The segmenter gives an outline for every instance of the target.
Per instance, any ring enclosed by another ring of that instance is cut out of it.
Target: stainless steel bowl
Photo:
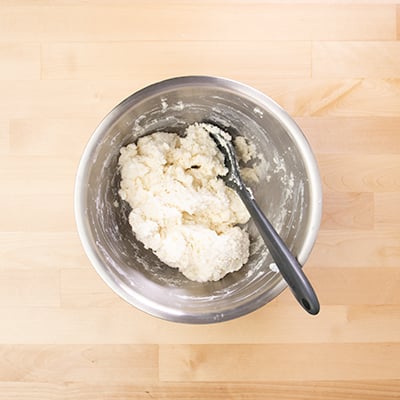
[[[232,134],[239,134],[251,139],[267,161],[264,171],[264,179],[251,187],[259,204],[302,265],[306,262],[315,241],[321,220],[321,185],[317,165],[309,145],[300,129],[289,115],[271,99],[255,89],[235,81],[215,77],[189,76],[170,79],[149,86],[130,96],[112,110],[100,124],[92,136],[83,154],[77,174],[75,192],[75,212],[79,235],[89,259],[99,274],[114,291],[132,305],[154,316],[173,321],[189,323],[210,323],[232,319],[251,312],[275,298],[286,286],[280,275],[271,269],[272,260],[251,221],[249,227],[251,239],[250,260],[240,271],[229,274],[218,282],[198,283],[187,280],[180,272],[164,265],[154,254],[135,239],[128,222],[129,206],[120,200],[117,192],[120,178],[117,165],[120,148],[146,134],[162,130],[180,132],[194,122],[207,121],[223,127]]]

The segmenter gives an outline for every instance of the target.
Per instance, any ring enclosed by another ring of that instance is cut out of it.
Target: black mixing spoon
[[[223,131],[212,129],[209,133],[224,156],[228,173],[221,177],[229,187],[236,191],[250,214],[282,276],[290,288],[295,297],[302,307],[309,313],[313,315],[318,314],[320,307],[318,299],[308,279],[304,273],[299,263],[269,221],[258,205],[252,193],[242,181],[239,171],[239,167],[233,146],[231,140],[225,136]]]

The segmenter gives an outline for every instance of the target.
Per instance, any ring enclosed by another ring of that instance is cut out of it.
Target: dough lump
[[[237,225],[246,223],[249,219],[249,215],[237,194],[218,177],[227,174],[222,153],[218,149],[209,134],[210,129],[219,129],[209,124],[193,124],[188,127],[183,138],[173,133],[159,132],[140,138],[136,144],[130,144],[120,150],[119,163],[121,178],[119,194],[122,200],[126,200],[132,208],[129,217],[129,222],[137,239],[156,254],[158,258],[170,267],[177,268],[190,280],[201,282],[219,280],[228,273],[239,270],[249,258],[249,236],[245,229]]]

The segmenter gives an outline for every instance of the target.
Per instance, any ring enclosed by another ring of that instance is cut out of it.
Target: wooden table
[[[298,1],[274,3],[269,1],[155,1],[1,0],[0,13],[0,399],[58,400],[63,399],[332,399],[400,399],[400,6],[390,1],[343,2],[302,5]],[[320,235],[306,269],[320,296],[323,311],[315,318],[302,311],[287,291],[261,310],[233,321],[210,326],[181,325],[162,321],[140,312],[117,297],[96,274],[83,251],[76,233],[73,211],[73,184],[77,165],[84,146],[99,121],[118,102],[140,88],[164,78],[190,74],[221,75],[247,83],[270,95],[295,117],[313,146],[320,166],[324,193],[324,212]]]

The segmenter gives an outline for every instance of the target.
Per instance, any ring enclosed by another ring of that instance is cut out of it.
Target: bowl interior
[[[81,225],[80,233],[86,250],[98,272],[117,293],[133,305],[156,316],[176,321],[202,323],[230,319],[251,311],[273,299],[285,286],[280,274],[272,271],[269,266],[273,261],[253,224],[248,223],[251,240],[250,259],[240,271],[229,274],[218,282],[199,283],[190,281],[176,270],[166,266],[149,250],[136,240],[128,221],[130,209],[128,204],[120,200],[118,193],[120,179],[117,165],[120,147],[136,141],[141,136],[157,131],[164,131],[182,133],[189,124],[205,121],[213,123],[225,129],[233,135],[241,135],[250,139],[265,159],[260,182],[250,185],[260,206],[300,262],[304,263],[309,251],[304,249],[310,230],[312,205],[311,187],[304,149],[303,137],[299,139],[276,112],[279,107],[273,102],[268,103],[249,92],[249,88],[240,85],[236,87],[205,81],[195,82],[177,80],[169,84],[155,85],[131,96],[113,110],[98,127],[85,150],[77,180],[78,207],[82,211],[77,223]]]

